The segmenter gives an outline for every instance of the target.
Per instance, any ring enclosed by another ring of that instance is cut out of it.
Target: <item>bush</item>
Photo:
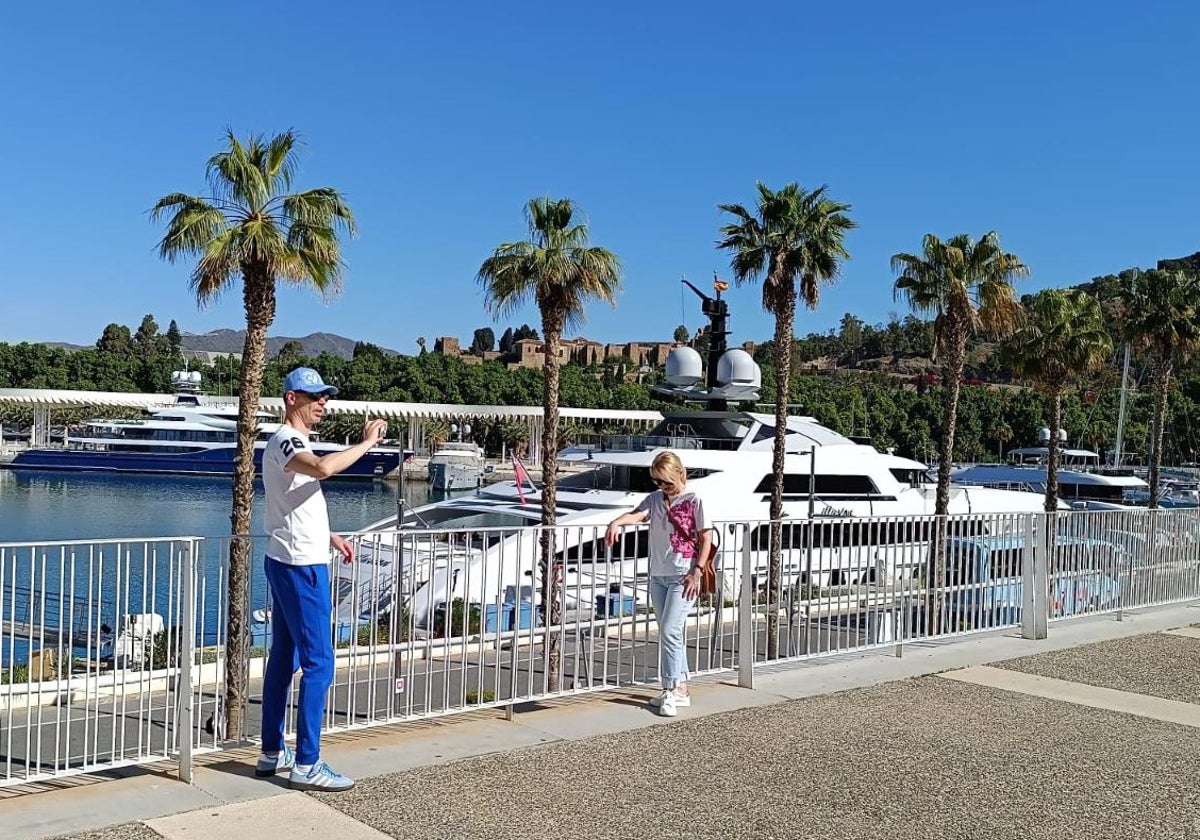
[[[153,642],[144,667],[154,670],[178,666],[181,661],[181,629],[177,627],[172,627],[154,635]]]
[[[360,646],[383,645],[403,643],[410,640],[410,625],[408,609],[404,608],[395,617],[395,627],[393,627],[393,617],[391,613],[385,613],[379,616],[375,622],[361,625],[357,628],[355,643]],[[351,643],[347,641],[339,643],[340,648],[349,647]]]
[[[27,665],[20,665],[1,671],[0,672],[0,685],[14,684],[12,685],[26,684],[30,683],[30,672]]]
[[[482,626],[482,617],[480,608],[474,604],[469,605],[461,598],[455,598],[451,605],[449,623],[446,618],[447,612],[444,604],[439,606],[435,614],[434,637],[444,638],[463,633],[464,625],[466,629],[465,635],[479,634]]]
[[[469,705],[475,705],[481,703],[495,702],[495,693],[490,690],[486,690],[479,692],[472,690],[465,693],[465,702]]]

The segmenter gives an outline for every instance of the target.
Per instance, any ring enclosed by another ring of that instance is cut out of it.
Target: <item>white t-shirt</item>
[[[301,473],[286,471],[285,466],[298,452],[310,450],[309,436],[285,424],[276,431],[267,444],[263,457],[262,473],[266,497],[265,514],[265,527],[270,539],[267,549],[267,555],[288,565],[308,565],[327,564],[330,559],[330,528],[327,509],[319,480]]]

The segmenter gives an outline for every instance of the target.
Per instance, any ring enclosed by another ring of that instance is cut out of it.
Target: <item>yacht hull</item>
[[[18,454],[5,468],[16,470],[218,476],[232,476],[234,469],[236,447],[221,447],[189,453],[146,453],[53,449],[33,449]],[[400,452],[370,451],[348,469],[334,478],[341,479],[370,479],[385,476],[400,465]],[[255,470],[261,473],[262,447],[255,450]],[[318,456],[338,450],[322,449],[318,444],[313,450]]]

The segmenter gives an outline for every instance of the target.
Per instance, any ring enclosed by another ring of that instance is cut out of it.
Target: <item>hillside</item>
[[[298,341],[303,348],[302,355],[312,357],[327,353],[347,360],[352,358],[356,340],[331,333],[320,332],[301,337],[275,336],[268,338],[268,357],[274,357],[287,342]],[[219,329],[202,334],[182,333],[182,345],[184,349],[220,353],[241,353],[245,337],[245,330]],[[397,355],[396,351],[384,349],[386,354]]]
[[[284,345],[294,340],[302,345],[301,355],[313,358],[325,352],[349,361],[352,357],[357,340],[331,333],[320,332],[301,337],[277,336],[268,338],[268,358],[275,356]],[[241,354],[245,336],[245,330],[218,329],[202,334],[182,333],[182,349],[187,350],[226,354]],[[40,342],[44,346],[74,352],[87,349],[94,349],[95,345],[79,345],[62,342]],[[387,355],[400,355],[397,351],[381,348]]]

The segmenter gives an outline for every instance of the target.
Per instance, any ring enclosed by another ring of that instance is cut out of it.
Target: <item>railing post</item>
[[[182,542],[181,552],[182,604],[179,675],[177,683],[178,701],[177,727],[178,753],[178,770],[180,780],[191,785],[193,781],[194,702],[192,674],[196,656],[196,628],[197,616],[195,590],[196,566],[194,541],[190,538]]]
[[[742,526],[743,545],[741,563],[741,584],[739,596],[738,621],[738,685],[750,689],[754,689],[754,668],[756,657],[756,647],[754,635],[754,621],[753,608],[754,596],[752,576],[751,529],[748,523]]]
[[[1048,551],[1051,544],[1049,531],[1051,514],[1043,514],[1043,528],[1038,529],[1038,514],[1030,513],[1024,516],[1023,528],[1025,536],[1022,560],[1022,604],[1021,621],[1023,638],[1032,640],[1045,639],[1048,633],[1049,556]]]

